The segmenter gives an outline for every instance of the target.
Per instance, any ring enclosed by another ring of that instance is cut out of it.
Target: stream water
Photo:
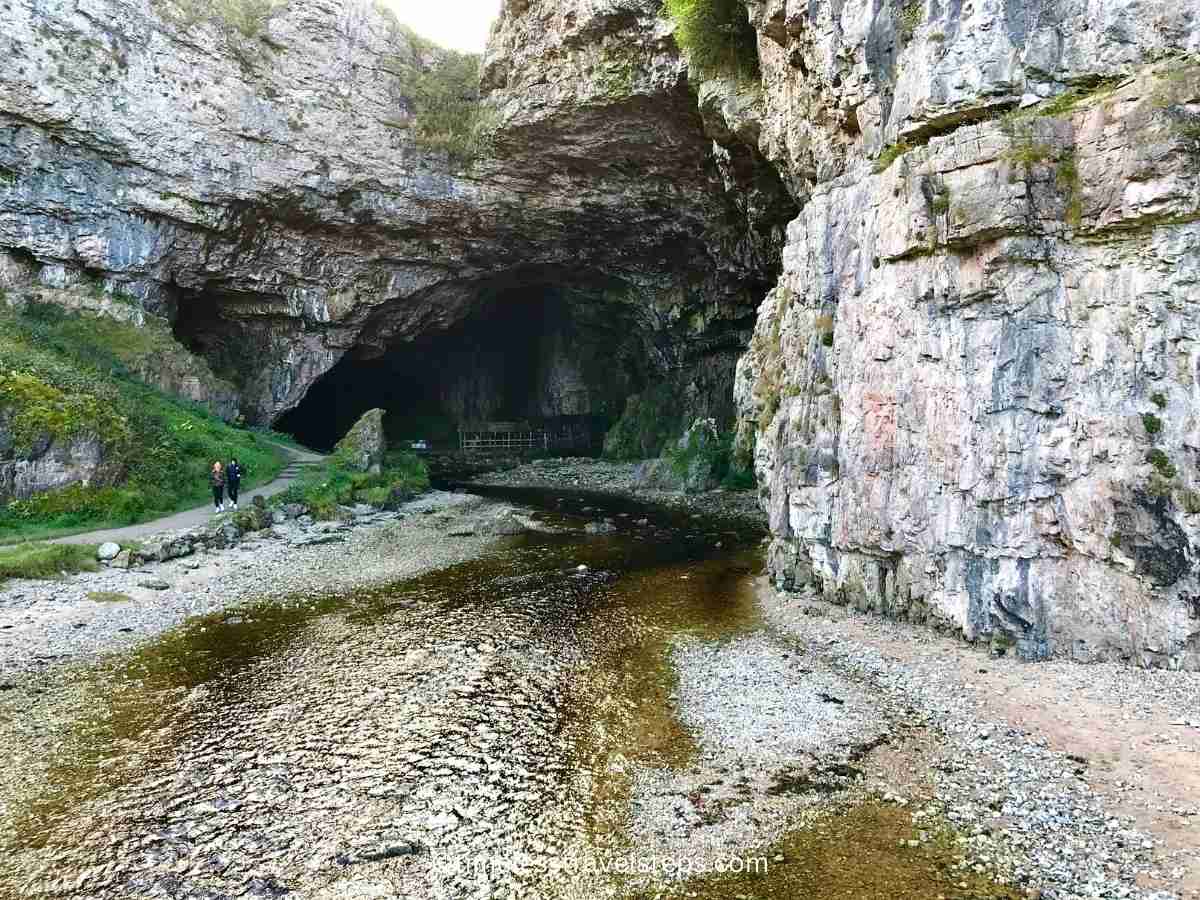
[[[89,670],[73,683],[73,721],[50,753],[22,762],[31,775],[15,795],[0,798],[0,898],[66,896],[103,898],[625,896],[936,896],[944,865],[934,854],[895,861],[892,873],[875,870],[906,824],[870,808],[817,833],[785,836],[788,870],[674,881],[605,870],[606,862],[638,852],[628,826],[633,786],[640,770],[689,770],[697,754],[695,738],[674,713],[671,647],[681,640],[724,642],[759,629],[752,589],[760,565],[756,538],[731,527],[582,495],[496,490],[506,501],[537,505],[539,518],[563,533],[516,536],[484,558],[351,597],[303,596],[194,621],[132,654]],[[584,537],[578,527],[603,515],[619,524],[616,534]],[[1008,896],[975,888],[946,896]],[[857,879],[847,894],[836,886],[848,871]],[[830,889],[813,894],[813,877]]]

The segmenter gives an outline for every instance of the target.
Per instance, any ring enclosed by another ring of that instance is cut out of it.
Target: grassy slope
[[[0,410],[10,417],[18,454],[42,433],[61,439],[90,434],[100,435],[110,461],[98,481],[86,487],[78,485],[0,507],[0,543],[136,523],[198,505],[209,496],[207,472],[212,461],[236,455],[248,471],[246,487],[275,478],[285,461],[277,446],[264,435],[232,427],[196,404],[170,397],[131,378],[127,366],[149,354],[182,352],[163,326],[136,327],[106,319],[64,313],[56,307],[33,305],[20,315],[0,304]]]

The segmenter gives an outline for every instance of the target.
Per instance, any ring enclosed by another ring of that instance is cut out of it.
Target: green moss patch
[[[924,825],[926,840],[920,840],[921,834],[906,811],[876,802],[868,802],[788,835],[779,844],[762,852],[745,852],[745,870],[736,874],[722,874],[689,878],[670,890],[653,895],[659,898],[700,898],[704,900],[742,896],[758,898],[855,898],[859,900],[924,900],[937,897],[1013,900],[1024,895],[964,866],[965,857],[953,833],[944,827],[936,831]]]
[[[367,503],[380,507],[392,506],[411,498],[429,487],[429,470],[421,458],[411,452],[394,450],[387,452],[381,473],[373,474],[357,471],[336,455],[323,466],[314,470],[282,493],[272,498],[273,504],[298,503],[305,505],[314,517],[321,519],[331,519],[336,517],[339,506],[354,503]]]
[[[103,603],[114,603],[131,602],[133,598],[128,595],[123,593],[112,591],[96,591],[87,593],[88,599],[93,601]]]

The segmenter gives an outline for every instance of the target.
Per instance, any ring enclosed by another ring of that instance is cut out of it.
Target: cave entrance
[[[643,386],[646,355],[629,315],[588,298],[571,297],[552,286],[523,287],[500,292],[453,327],[415,340],[398,342],[382,350],[363,347],[350,352],[310,389],[301,403],[278,420],[275,427],[320,450],[330,450],[364,412],[375,407],[385,409],[389,445],[398,447],[422,440],[437,452],[459,450],[459,427],[497,421],[528,422],[534,427],[587,432],[588,439],[578,442],[573,453],[597,453],[606,431],[621,413],[627,396]]]

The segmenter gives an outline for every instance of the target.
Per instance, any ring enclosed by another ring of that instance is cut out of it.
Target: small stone
[[[144,588],[159,591],[169,590],[171,586],[167,581],[155,578],[140,580],[137,586]]]
[[[120,546],[114,542],[106,542],[101,544],[97,550],[97,558],[102,561],[108,562],[116,558],[121,552]]]

